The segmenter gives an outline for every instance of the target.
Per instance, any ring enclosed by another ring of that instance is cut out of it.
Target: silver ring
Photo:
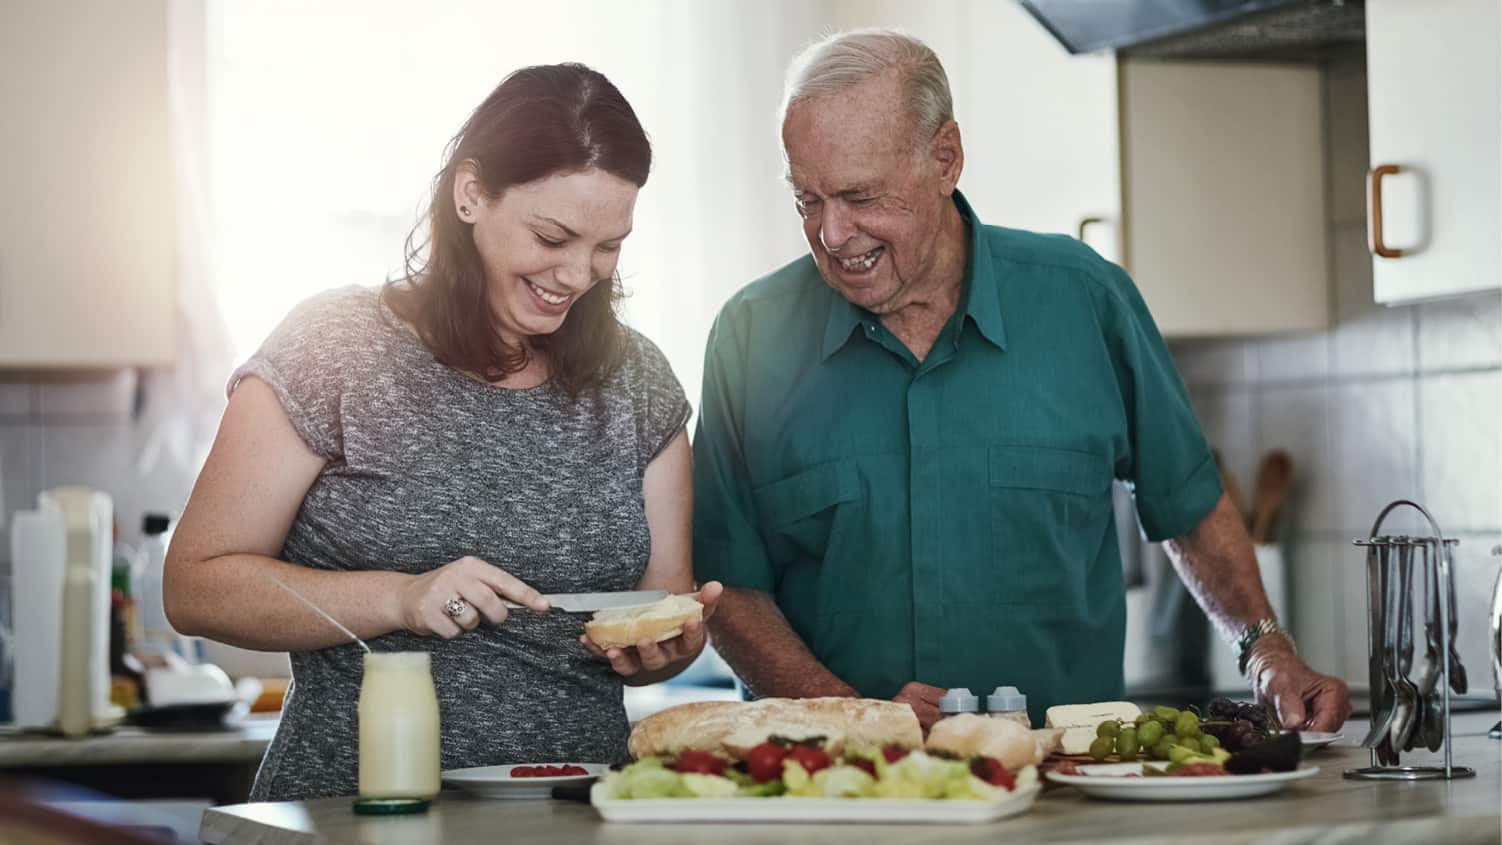
[[[456,620],[466,612],[468,608],[467,602],[462,597],[456,596],[447,601],[444,606],[444,613],[451,618]]]

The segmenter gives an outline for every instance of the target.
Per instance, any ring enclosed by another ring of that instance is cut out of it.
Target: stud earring
[[[468,217],[470,213],[469,207],[466,205],[461,205],[459,209],[461,216]]]

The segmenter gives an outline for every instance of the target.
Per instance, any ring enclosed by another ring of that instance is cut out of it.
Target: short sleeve
[[[242,379],[251,375],[270,385],[293,428],[315,453],[331,462],[343,458],[341,410],[356,355],[361,345],[370,341],[362,327],[378,293],[366,288],[350,287],[319,294],[297,305],[269,335],[256,352],[231,375],[226,392],[232,394]]]
[[[692,413],[692,408],[666,357],[656,345],[638,333],[631,331],[632,355],[632,376],[637,391],[640,420],[637,426],[637,451],[643,468],[658,456],[686,426]]]
[[[1216,465],[1168,350],[1138,290],[1124,272],[1113,266],[1114,283],[1105,287],[1105,306],[1110,314],[1106,322],[1129,430],[1130,455],[1124,466],[1118,466],[1117,474],[1133,483],[1139,517],[1149,540],[1160,541],[1188,534],[1215,506],[1223,492]]]
[[[743,399],[748,388],[745,341],[727,307],[712,327],[706,350],[700,412],[695,431],[693,470],[695,504],[693,518],[693,555],[696,581],[718,580],[727,586],[775,592],[778,577],[759,530],[743,450]]]

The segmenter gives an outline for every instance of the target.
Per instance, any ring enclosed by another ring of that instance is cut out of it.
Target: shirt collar
[[[964,281],[965,313],[975,324],[981,335],[1000,349],[1005,350],[1005,337],[992,258],[987,241],[982,235],[981,224],[967,200],[957,189],[953,196],[955,204],[966,224],[970,246]],[[852,333],[864,323],[878,321],[877,317],[851,303],[833,290],[829,289],[830,308],[826,320],[820,360],[826,360],[848,342]]]

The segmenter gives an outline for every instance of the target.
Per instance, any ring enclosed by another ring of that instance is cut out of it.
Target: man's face
[[[943,212],[954,186],[926,138],[921,152],[914,153],[912,120],[902,105],[898,79],[892,74],[867,80],[839,94],[802,101],[789,110],[782,133],[790,183],[811,251],[825,282],[852,303],[878,314],[894,313],[937,282],[930,278],[936,263]]]

